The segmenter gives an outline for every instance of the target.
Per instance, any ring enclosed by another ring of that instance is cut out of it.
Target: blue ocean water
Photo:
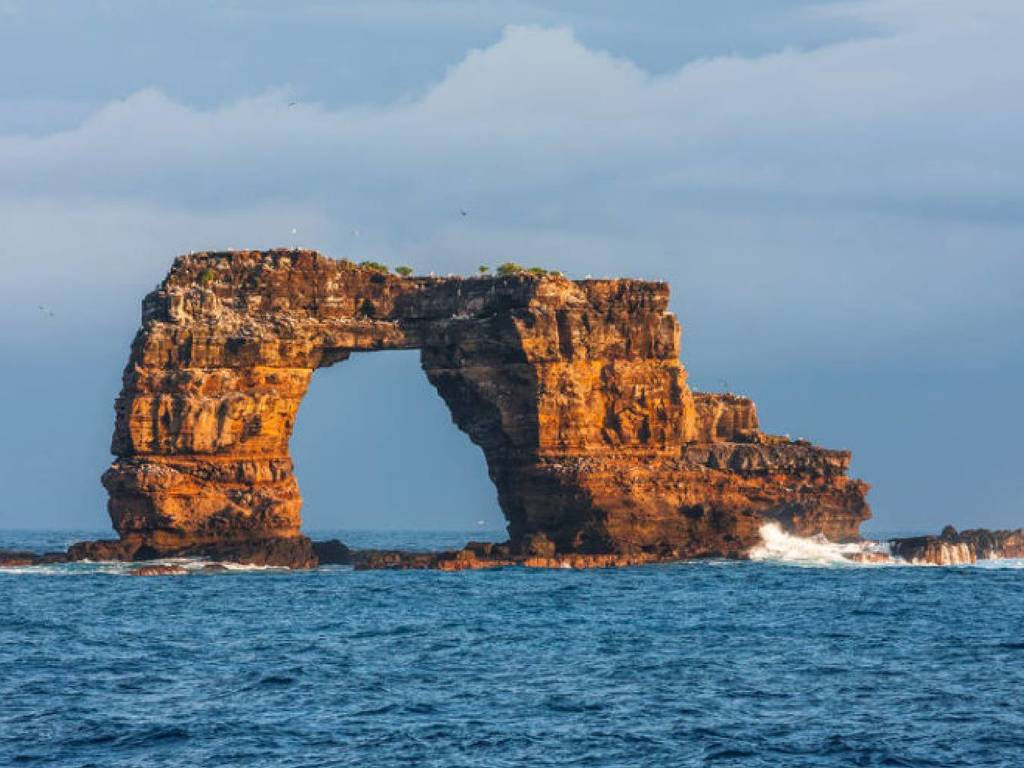
[[[123,566],[84,564],[0,571],[0,765],[144,766],[1024,766],[1024,569],[1018,561],[995,567],[859,567],[809,562],[707,562],[592,571],[358,572],[341,566],[300,573],[260,570],[158,578],[125,578]],[[341,533],[353,545],[444,547],[484,537],[477,533]],[[89,533],[36,534],[0,533],[0,548],[56,549]]]

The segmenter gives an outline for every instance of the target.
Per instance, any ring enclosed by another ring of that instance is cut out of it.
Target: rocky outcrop
[[[893,540],[890,545],[893,557],[911,564],[952,565],[974,564],[978,559],[975,549],[966,542],[950,541],[934,536],[920,536]]]
[[[0,567],[20,567],[40,564],[39,560],[40,555],[30,551],[14,550],[0,550]]]
[[[179,539],[155,537],[149,540],[145,535],[131,534],[117,540],[101,540],[76,543],[69,547],[65,561],[142,561],[173,557],[192,557],[262,566],[283,566],[297,568],[315,567],[319,561],[315,544],[306,536],[280,536],[248,537],[226,536],[223,540],[190,541]]]
[[[971,529],[958,533],[953,529],[952,534],[956,541],[968,544],[975,552],[978,559],[991,559],[1024,558],[1024,529],[1006,530]],[[949,537],[950,525],[943,534],[943,538]]]
[[[461,278],[399,277],[302,250],[189,254],[178,258],[166,278],[143,302],[143,325],[135,339],[116,406],[112,467],[102,477],[109,494],[109,513],[122,543],[106,547],[116,557],[237,550],[251,558],[266,549],[265,562],[307,567],[319,558],[300,532],[301,501],[288,448],[298,408],[314,370],[342,362],[354,351],[418,348],[426,376],[449,406],[454,423],[483,451],[509,530],[512,556],[571,555],[661,559],[718,555],[738,558],[757,541],[760,525],[772,519],[798,535],[824,534],[834,541],[857,539],[859,524],[869,517],[865,484],[846,476],[851,454],[761,433],[753,402],[732,394],[691,393],[679,357],[680,324],[668,310],[667,284],[624,279],[572,281],[558,275]],[[549,553],[529,552],[538,536],[550,543]]]
[[[980,560],[989,560],[1009,558],[1024,558],[1024,529],[1004,530],[973,529],[959,532],[952,526],[946,526],[940,536],[926,536],[895,539],[889,543],[894,556],[907,562],[918,564],[949,565],[970,564]]]

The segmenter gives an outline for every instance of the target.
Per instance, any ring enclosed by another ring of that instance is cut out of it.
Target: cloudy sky
[[[1024,7],[1019,0],[719,0],[715,2],[376,0],[345,2],[182,2],[0,0],[0,394],[6,410],[0,452],[0,527],[108,528],[99,476],[107,464],[113,405],[144,293],[160,280],[175,255],[191,249],[303,245],[341,256],[446,273],[512,260],[584,274],[667,278],[684,329],[683,358],[696,388],[734,390],[756,398],[764,428],[855,450],[855,473],[873,483],[874,531],[1024,525],[1024,411],[1020,403],[1024,370]],[[445,407],[419,371],[416,353],[380,353],[316,373],[293,442],[308,527],[463,528],[501,520],[479,451],[452,426]]]

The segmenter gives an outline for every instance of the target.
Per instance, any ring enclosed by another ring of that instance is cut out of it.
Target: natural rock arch
[[[453,420],[483,451],[506,518],[513,549],[552,548],[560,552],[643,553],[662,558],[744,554],[765,519],[777,519],[793,531],[853,539],[868,513],[865,484],[845,477],[850,455],[760,433],[752,401],[734,395],[691,394],[679,356],[680,325],[668,309],[668,284],[624,279],[572,281],[556,275],[519,274],[501,277],[399,277],[301,249],[190,254],[178,258],[166,278],[143,302],[143,327],[136,336],[118,400],[112,449],[116,459],[104,476],[111,519],[123,541],[155,552],[194,551],[227,543],[292,539],[300,535],[300,499],[288,448],[297,410],[314,370],[345,360],[354,350],[419,349],[424,372],[450,408]]]

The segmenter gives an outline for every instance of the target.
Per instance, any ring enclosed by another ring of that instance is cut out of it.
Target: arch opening
[[[298,411],[290,446],[303,503],[303,532],[318,537],[356,530],[415,530],[473,532],[486,539],[505,536],[505,523],[482,451],[453,423],[450,411],[422,371],[419,350],[383,350],[353,353],[349,358],[314,373]]]

